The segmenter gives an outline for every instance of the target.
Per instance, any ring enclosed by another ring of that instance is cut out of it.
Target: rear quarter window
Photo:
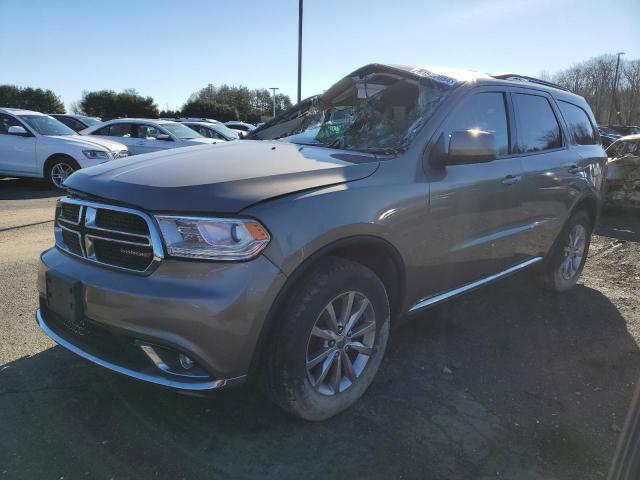
[[[568,102],[562,101],[558,101],[558,105],[563,116],[567,123],[571,135],[575,143],[581,145],[594,145],[600,143],[599,136],[588,115],[582,108]]]

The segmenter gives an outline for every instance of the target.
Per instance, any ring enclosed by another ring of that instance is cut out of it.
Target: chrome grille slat
[[[162,244],[154,223],[150,216],[143,212],[134,209],[67,197],[63,197],[58,200],[55,225],[56,246],[66,253],[90,262],[115,269],[140,274],[148,274],[155,269],[163,257]],[[98,225],[96,220],[99,216],[106,220],[102,222],[114,228],[105,228]],[[65,238],[72,241],[70,245],[65,242]],[[77,219],[69,219],[77,213]],[[70,235],[77,235],[77,241]]]

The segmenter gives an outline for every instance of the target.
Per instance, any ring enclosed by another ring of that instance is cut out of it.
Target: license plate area
[[[84,334],[85,326],[82,293],[83,288],[81,282],[50,271],[46,272],[46,292],[47,306],[50,311],[59,317],[66,328],[77,334]]]

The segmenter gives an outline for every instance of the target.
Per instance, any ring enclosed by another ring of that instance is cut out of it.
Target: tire
[[[576,211],[566,224],[548,255],[541,270],[536,276],[538,283],[544,288],[551,291],[560,292],[566,291],[573,287],[577,282],[586,262],[593,228],[590,217],[585,210]],[[575,239],[583,235],[582,247],[575,244]],[[574,260],[569,260],[570,256]]]
[[[80,168],[80,167],[76,161],[69,157],[63,156],[58,156],[48,161],[45,173],[45,178],[51,187],[57,189],[64,189],[62,184],[67,177]],[[67,172],[65,177],[63,172]]]
[[[267,348],[265,387],[269,398],[287,412],[306,420],[317,421],[329,418],[347,409],[363,395],[376,374],[385,352],[389,332],[390,314],[389,302],[383,283],[371,270],[358,263],[330,256],[306,278],[283,310]],[[351,318],[357,317],[354,312],[360,313],[350,332],[344,328],[343,314],[351,298]],[[330,304],[335,314],[334,326],[342,325],[342,330],[331,327]]]

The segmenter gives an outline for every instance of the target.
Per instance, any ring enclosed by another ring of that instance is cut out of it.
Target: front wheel
[[[58,189],[64,189],[63,183],[74,172],[79,169],[79,165],[72,159],[63,157],[59,157],[51,161],[47,167],[46,178],[51,186]]]
[[[299,417],[314,421],[327,419],[347,409],[361,397],[374,378],[384,354],[388,337],[390,312],[388,299],[383,283],[371,270],[360,264],[339,258],[329,258],[310,275],[283,312],[273,334],[267,357],[266,384],[268,396],[283,409]]]
[[[580,210],[570,218],[549,255],[537,277],[540,284],[547,289],[558,292],[562,292],[571,288],[576,284],[585,265],[591,238],[592,228],[590,217],[585,211]]]

